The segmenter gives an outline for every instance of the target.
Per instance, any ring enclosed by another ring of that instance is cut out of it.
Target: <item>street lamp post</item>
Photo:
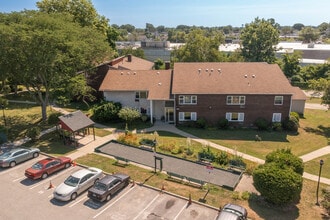
[[[4,112],[5,107],[4,104],[1,104],[2,110],[3,110],[3,114],[4,126],[6,126],[6,122],[5,111]]]
[[[320,163],[320,165],[319,174],[317,187],[316,196],[316,205],[320,206],[318,205],[320,205],[318,200],[319,190],[320,179],[322,167],[324,163],[324,162],[321,158]]]

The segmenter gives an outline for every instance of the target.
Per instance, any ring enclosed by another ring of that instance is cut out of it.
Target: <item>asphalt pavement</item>
[[[223,186],[229,188],[234,189],[240,180],[242,174],[238,172],[234,172],[222,169],[215,168],[209,165],[190,161],[158,153],[148,150],[146,150],[135,147],[124,145],[117,142],[110,142],[97,149],[97,151],[106,154],[128,160],[135,163],[144,165],[148,167],[155,168],[155,164],[158,171],[160,168],[162,162],[162,171],[166,171],[168,173],[173,173],[179,175],[185,179],[191,179],[199,180],[205,183],[209,182],[216,185]],[[158,157],[158,160],[154,159]]]

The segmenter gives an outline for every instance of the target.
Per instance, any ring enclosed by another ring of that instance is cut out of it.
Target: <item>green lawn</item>
[[[259,158],[264,159],[267,154],[277,149],[286,148],[290,148],[294,154],[300,156],[326,146],[330,143],[330,112],[328,111],[306,109],[304,117],[300,119],[300,127],[297,134],[282,132],[277,132],[261,131],[249,129],[220,130],[216,129],[200,129],[184,127],[180,127],[180,129],[204,139],[232,149],[235,149],[240,152],[252,155]],[[255,141],[255,135],[259,135],[262,139],[259,143]]]
[[[322,167],[321,174],[322,177],[329,178],[330,180],[330,154],[328,154],[323,156],[307,162],[305,164],[304,171],[308,173],[313,174],[318,176],[319,174],[320,162],[321,158],[324,162],[324,163]]]

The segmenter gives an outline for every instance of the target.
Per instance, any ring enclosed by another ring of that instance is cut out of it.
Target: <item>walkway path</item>
[[[173,125],[161,123],[156,121],[155,125],[150,128],[144,130],[148,132],[156,130],[160,130],[172,132],[180,135],[185,137],[189,137],[193,140],[210,146],[221,150],[226,151],[232,154],[241,156],[245,159],[255,162],[259,164],[263,164],[265,161],[259,158],[240,152],[234,150],[208,141],[204,140],[192,135],[178,129]],[[306,162],[322,156],[323,155],[325,155],[330,154],[330,145],[300,157],[303,161],[304,162]],[[314,175],[304,172],[303,177],[314,181],[318,181],[318,176]],[[330,179],[324,178],[320,178],[320,182],[330,185]]]
[[[156,121],[153,127],[142,130],[144,132],[161,131],[166,131],[178,134],[185,137],[188,137],[195,141],[203,144],[206,146],[208,145],[214,148],[221,150],[226,151],[232,154],[241,156],[245,159],[255,162],[262,165],[265,161],[247,154],[240,152],[234,150],[199,138],[195,136],[178,129],[173,125]],[[79,148],[69,156],[73,159],[80,157],[89,153],[93,153],[95,148],[117,138],[118,133],[114,133],[104,137],[96,137],[96,141],[86,139],[84,138],[85,143],[84,146]],[[322,156],[323,155],[330,154],[330,145],[320,149],[302,156],[299,158],[302,158],[303,162],[306,162]],[[304,172],[303,177],[314,181],[318,181],[318,176],[314,175]],[[60,112],[64,114],[69,113],[62,109],[55,106],[52,106],[53,109]],[[330,185],[330,179],[325,178],[321,177],[320,182]],[[16,143],[17,144],[21,144],[29,140],[27,138]],[[96,127],[103,127],[105,126],[96,123]],[[55,128],[52,128],[42,133],[46,133],[51,131]]]

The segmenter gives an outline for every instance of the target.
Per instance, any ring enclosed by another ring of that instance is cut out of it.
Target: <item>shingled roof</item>
[[[59,117],[60,121],[61,124],[63,129],[72,131],[73,132],[79,131],[80,130],[94,125],[95,123],[88,117],[82,112],[79,109],[78,111],[64,115]]]
[[[109,70],[99,89],[101,91],[148,91],[148,100],[169,100],[170,98],[172,70],[136,70],[132,71],[126,70]]]
[[[289,82],[277,64],[271,64],[256,62],[251,62],[247,63],[239,62],[222,63],[216,62],[208,62],[202,63],[174,63],[173,86],[172,93],[175,94],[293,94],[294,92]]]
[[[154,64],[153,62],[147,60],[131,55],[126,55],[128,56],[123,56],[118,58],[111,61],[110,64],[114,69],[131,70],[150,70],[153,68]]]

